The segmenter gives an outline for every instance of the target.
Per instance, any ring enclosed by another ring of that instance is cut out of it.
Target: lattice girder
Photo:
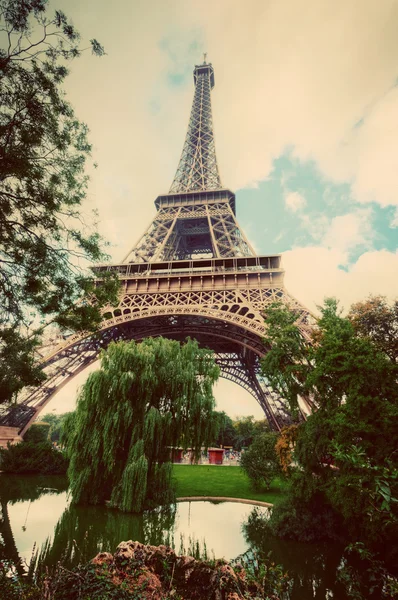
[[[248,390],[260,404],[274,429],[278,429],[289,422],[289,415],[283,400],[279,399],[279,404],[263,390],[258,382],[259,374],[259,364],[258,359],[265,351],[260,337],[245,330],[236,324],[210,318],[194,312],[191,314],[150,316],[133,321],[115,324],[95,334],[79,338],[70,338],[43,360],[43,367],[48,377],[45,383],[39,388],[32,390],[24,402],[25,412],[20,420],[21,429],[34,419],[54,395],[76,375],[97,359],[99,352],[111,342],[123,339],[133,339],[140,340],[148,336],[155,337],[161,335],[182,341],[190,336],[198,340],[200,344],[214,350],[216,358],[222,372],[222,376],[233,381]],[[226,362],[226,356],[230,356],[232,351],[234,355],[234,364],[232,370],[230,360]],[[28,408],[34,409],[33,413],[26,412]],[[11,414],[8,424],[13,423]]]
[[[170,193],[176,193],[199,190],[203,191],[220,189],[222,186],[216,156],[214,139],[211,104],[211,96],[212,80],[214,83],[214,71],[210,64],[196,67],[194,73],[195,89],[192,107],[186,136],[180,160],[174,180],[170,189]]]
[[[237,222],[228,197],[227,197],[224,201],[176,207],[160,208],[154,219],[133,250],[126,257],[129,262],[152,262],[160,260],[180,260],[192,258],[196,254],[209,255],[215,257],[255,256],[253,250]]]
[[[220,352],[219,345],[223,345],[222,353],[224,357],[234,348],[238,348],[239,359],[235,359],[234,367],[223,362],[223,376],[234,381],[251,392],[261,405],[272,428],[277,429],[288,423],[289,417],[284,401],[274,394],[262,379],[259,370],[258,357],[266,352],[262,340],[266,332],[263,317],[267,305],[280,299],[295,310],[304,334],[308,325],[308,315],[297,302],[287,294],[283,288],[259,288],[249,289],[182,290],[178,292],[158,293],[123,294],[118,307],[108,310],[97,335],[76,334],[63,341],[41,360],[48,378],[42,387],[29,392],[23,404],[39,411],[64,385],[96,359],[101,349],[106,347],[111,340],[126,339],[140,339],[144,337],[162,335],[182,340],[189,336],[197,339],[204,345]],[[33,415],[27,413],[22,416],[31,420]]]

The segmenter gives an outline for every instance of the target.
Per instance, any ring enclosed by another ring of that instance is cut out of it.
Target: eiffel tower
[[[237,222],[235,194],[222,186],[215,151],[211,103],[211,91],[215,86],[214,68],[205,60],[193,70],[195,90],[187,132],[176,174],[169,192],[155,199],[156,215],[146,231],[120,264],[99,266],[93,268],[99,280],[104,271],[117,271],[122,291],[118,307],[105,309],[100,330],[95,334],[75,334],[42,351],[42,366],[48,377],[43,386],[29,391],[15,410],[4,415],[0,420],[0,425],[12,426],[21,435],[53,396],[77,374],[98,358],[99,352],[113,340],[130,339],[139,340],[149,336],[164,336],[183,341],[189,336],[197,339],[200,344],[211,349],[221,370],[221,376],[235,382],[251,393],[261,406],[272,429],[279,430],[291,421],[286,402],[272,391],[260,371],[260,358],[267,351],[262,341],[265,331],[263,314],[268,304],[280,300],[295,311],[303,335],[309,336],[309,313],[284,288],[280,255],[257,255]]]

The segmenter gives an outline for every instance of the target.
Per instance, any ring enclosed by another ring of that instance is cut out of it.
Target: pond
[[[241,555],[248,556],[254,551],[272,552],[272,559],[283,566],[292,578],[291,600],[309,600],[330,598],[345,599],[344,593],[334,581],[341,561],[341,550],[335,547],[292,543],[256,535],[256,531],[247,527],[247,520],[253,509],[253,505],[228,502],[217,503],[207,502],[182,502],[170,507],[145,512],[141,515],[127,514],[104,507],[74,506],[69,501],[66,478],[33,476],[11,476],[2,474],[0,478],[0,500],[1,504],[0,527],[0,560],[7,557],[20,565],[20,572],[24,569],[23,562],[29,563],[34,546],[45,564],[53,565],[62,558],[63,564],[68,567],[91,558],[101,551],[114,551],[120,542],[131,539],[154,545],[165,544],[173,546],[177,553],[207,553],[208,557],[233,559]]]

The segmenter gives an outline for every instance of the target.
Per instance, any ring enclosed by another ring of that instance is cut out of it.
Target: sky
[[[259,254],[282,253],[287,290],[313,312],[327,296],[337,296],[345,308],[371,294],[382,294],[393,300],[398,296],[398,0],[390,0],[224,0],[112,0],[50,0],[50,11],[60,7],[71,19],[85,41],[95,37],[104,45],[107,55],[99,59],[87,52],[72,64],[64,89],[79,119],[88,124],[97,169],[89,169],[92,176],[85,211],[99,210],[100,230],[110,242],[109,253],[116,263],[131,249],[155,214],[154,199],[169,190],[181,153],[193,97],[193,66],[203,61],[203,51],[214,68],[216,85],[211,95],[217,155],[223,186],[236,192],[238,221]],[[220,408],[231,414],[253,414],[260,419],[261,411],[251,396],[230,382],[221,382],[215,392]],[[58,404],[76,395],[71,386],[59,393]]]

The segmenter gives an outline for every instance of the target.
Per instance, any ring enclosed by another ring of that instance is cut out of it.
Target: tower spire
[[[200,65],[196,65],[193,73],[195,85],[194,97],[186,136],[181,156],[174,180],[170,189],[170,193],[178,193],[198,191],[208,191],[217,190],[222,188],[216,157],[214,138],[211,105],[211,90],[215,85],[214,70],[211,63],[206,63],[206,54],[204,54],[204,62]]]

